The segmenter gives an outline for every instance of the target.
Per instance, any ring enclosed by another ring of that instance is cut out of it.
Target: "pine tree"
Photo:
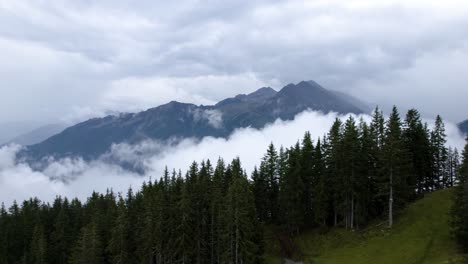
[[[25,249],[23,244],[25,240],[21,239],[18,239],[18,237],[22,238],[24,233],[22,229],[21,222],[21,211],[16,201],[14,201],[12,205],[9,209],[9,215],[8,219],[9,227],[7,231],[7,236],[8,236],[7,240],[8,248],[7,252],[8,252],[8,263],[14,263],[18,262],[20,258],[23,254]]]
[[[426,184],[424,179],[430,178],[432,173],[431,154],[431,148],[429,138],[423,124],[422,124],[419,112],[415,109],[410,109],[407,114],[404,124],[404,129],[402,135],[409,159],[409,163],[408,186],[417,190],[417,194],[421,195],[426,191],[425,188]]]
[[[5,208],[5,206],[3,202],[2,203],[0,207],[0,263],[8,263],[8,256],[10,252],[8,252],[8,244],[9,240],[8,231],[8,219],[9,217]]]
[[[447,157],[446,139],[445,128],[442,118],[438,115],[437,115],[434,128],[431,134],[431,142],[433,153],[433,169],[434,169],[433,173],[434,183],[433,190],[443,188],[446,184],[447,181],[445,172],[445,168]]]
[[[69,208],[68,200],[66,198],[62,200],[62,198],[58,197],[55,202],[60,209],[55,219],[53,230],[51,234],[51,242],[50,253],[51,255],[49,259],[51,263],[64,264],[68,262],[68,257],[70,253],[71,246],[70,235],[70,229]]]
[[[81,229],[83,226],[83,206],[81,202],[81,201],[76,198],[72,200],[71,200],[68,212],[69,216],[69,220],[70,226],[68,231],[69,233],[70,242],[69,247],[73,247],[74,242],[77,241],[80,235]],[[71,252],[71,250],[69,250],[69,255]]]
[[[314,146],[311,137],[310,132],[306,132],[304,136],[302,141],[301,156],[300,155],[301,170],[300,174],[302,178],[302,180],[304,191],[303,199],[305,218],[305,224],[309,226],[313,226],[315,218],[314,213],[313,202],[315,198],[315,194],[313,191],[314,185],[316,182],[314,171]]]
[[[73,264],[100,264],[105,263],[104,252],[102,242],[100,237],[100,233],[98,225],[94,222],[90,223],[90,224],[83,228],[79,239],[73,251],[70,263]]]
[[[357,177],[354,184],[356,192],[355,225],[357,229],[368,223],[367,222],[377,215],[374,209],[376,205],[375,203],[374,196],[377,191],[377,178],[375,174],[375,162],[373,150],[375,146],[371,136],[370,128],[361,118],[358,129],[359,133],[359,154],[357,157],[356,161],[358,165],[357,172]]]
[[[112,263],[135,263],[135,259],[132,254],[130,235],[131,229],[130,231],[129,224],[128,213],[125,200],[119,195],[119,200],[117,205],[118,215],[115,221],[114,226],[111,232],[111,238],[109,244],[107,248],[110,253],[111,257]]]
[[[278,185],[281,185],[280,181],[285,175],[288,169],[288,150],[281,146],[279,151],[278,158],[278,175],[279,179],[278,181]]]
[[[177,207],[180,200],[182,187],[181,186],[181,181],[178,180],[177,170],[173,169],[172,174],[166,185],[166,193],[164,201],[165,212],[164,235],[166,239],[165,243],[164,254],[164,263],[173,263],[177,260],[177,255],[174,249],[176,245],[176,238],[177,234],[176,229],[178,221],[179,216]]]
[[[163,257],[164,246],[163,227],[163,218],[164,214],[163,209],[163,185],[161,181],[159,182],[149,183],[147,187],[143,190],[144,200],[144,214],[142,219],[142,223],[144,232],[140,243],[141,244],[140,255],[144,259],[149,263],[160,262]]]
[[[35,264],[44,264],[48,263],[47,258],[47,243],[44,232],[44,228],[43,228],[42,224],[37,224],[35,228],[34,229],[33,235],[31,240],[30,259],[30,263]]]
[[[456,239],[462,250],[466,253],[468,253],[468,137],[467,139],[467,143],[463,152],[463,160],[462,164],[460,168],[460,176],[458,184],[455,188],[454,195],[454,202],[451,211],[451,221],[452,231]]]
[[[291,235],[297,235],[305,223],[305,212],[304,185],[302,181],[301,170],[302,172],[301,163],[301,148],[299,142],[289,150],[288,170],[281,182],[282,183],[280,195],[280,203],[282,215],[282,222],[286,228],[287,232]]]
[[[278,214],[279,186],[278,158],[278,154],[272,142],[268,148],[267,152],[264,156],[261,163],[260,168],[260,177],[265,177],[268,181],[268,216],[270,220],[274,222],[278,220]]]
[[[195,193],[197,194],[195,208],[196,215],[195,218],[197,229],[196,228],[197,236],[197,263],[210,263],[210,252],[211,252],[209,240],[210,236],[210,222],[211,218],[210,201],[212,189],[211,183],[213,171],[209,160],[206,163],[202,161],[196,185],[196,189]]]
[[[459,179],[460,175],[460,158],[458,150],[455,147],[453,154],[452,161],[452,165],[453,175],[451,179],[451,187],[452,187],[458,184]]]
[[[372,120],[370,124],[370,133],[374,144],[377,149],[381,149],[383,145],[385,136],[385,120],[384,118],[383,113],[377,106],[374,111],[372,116]]]
[[[325,171],[326,166],[324,156],[322,150],[321,144],[321,140],[318,139],[313,157],[313,163],[314,165],[313,170],[313,174],[316,179],[313,186],[315,197],[313,201],[313,207],[315,211],[315,222],[321,226],[325,226],[327,222],[328,216],[328,208],[330,201],[330,184],[326,176]]]
[[[383,182],[385,182],[386,178],[384,175],[383,145],[385,136],[385,120],[382,112],[377,106],[372,116],[372,120],[369,126],[369,130],[371,143],[371,147],[369,151],[370,172],[370,176],[375,186],[375,190],[373,190],[372,202],[373,206],[373,216],[378,216],[383,215],[385,206],[388,200],[386,194],[386,189],[384,190],[383,186]]]
[[[223,206],[224,195],[225,193],[224,189],[225,165],[223,160],[219,159],[215,168],[213,177],[211,197],[210,212],[211,217],[210,234],[210,263],[212,264],[216,263],[220,263],[222,254],[222,228]]]
[[[181,197],[178,204],[178,209],[179,221],[176,226],[176,245],[174,249],[177,252],[178,258],[177,262],[184,264],[193,263],[195,254],[194,250],[195,248],[194,233],[194,229],[195,225],[193,219],[193,208],[191,200],[192,183],[188,178],[182,186],[182,190]]]
[[[343,214],[345,218],[345,227],[353,229],[354,227],[354,223],[356,199],[357,194],[356,189],[359,184],[358,169],[359,141],[357,127],[354,119],[351,115],[346,121],[343,136],[342,145],[343,153],[342,151],[343,159],[343,172],[341,180],[343,184],[342,195],[344,198]]]
[[[334,226],[338,226],[339,216],[340,210],[343,204],[342,203],[343,199],[342,195],[344,187],[342,182],[343,168],[342,138],[342,123],[340,119],[336,119],[331,128],[328,134],[327,139],[325,156],[327,169],[326,172],[331,188],[332,197],[331,198],[331,205],[333,212],[333,220]]]
[[[233,180],[225,198],[223,221],[224,248],[223,261],[220,263],[231,263],[235,264],[248,263],[257,263],[259,255],[258,246],[255,242],[255,230],[257,227],[255,213],[254,200],[247,179],[242,175],[237,175]]]
[[[268,213],[268,180],[265,173],[260,173],[257,169],[257,167],[255,167],[251,177],[253,182],[253,192],[255,201],[257,216],[260,221],[265,222],[269,220]]]
[[[393,218],[395,205],[399,205],[404,204],[408,189],[406,184],[405,165],[406,160],[405,155],[404,146],[402,138],[401,122],[397,108],[394,106],[386,126],[385,137],[382,149],[383,153],[384,168],[386,180],[384,178],[384,193],[387,189],[388,203],[387,207],[388,211],[388,225],[391,229],[393,225]]]

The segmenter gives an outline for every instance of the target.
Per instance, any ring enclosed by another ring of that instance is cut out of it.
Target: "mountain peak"
[[[283,109],[283,116],[290,118],[300,110],[304,110],[308,109],[321,111],[326,113],[331,111],[341,113],[362,113],[362,110],[351,103],[338,97],[332,92],[324,88],[314,81],[302,81],[296,84],[289,84],[279,91],[275,97],[278,99],[278,103],[280,107],[286,108],[294,106],[293,110],[289,116],[284,114],[285,111]]]
[[[274,96],[277,92],[277,91],[270,87],[263,87],[251,93],[246,96],[250,99],[266,99]]]
[[[277,91],[270,87],[263,87],[249,94],[239,94],[232,98],[228,98],[221,101],[216,104],[216,106],[222,106],[235,103],[242,102],[250,102],[254,101],[258,103],[264,101],[273,97],[277,94]]]
[[[285,86],[280,92],[281,93],[285,95],[301,96],[305,96],[310,95],[317,93],[328,93],[328,91],[314,81],[301,81],[300,83],[294,84],[291,83]]]

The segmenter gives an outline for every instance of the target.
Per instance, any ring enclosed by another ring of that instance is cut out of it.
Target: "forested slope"
[[[324,264],[333,263],[353,263],[366,264],[377,263],[381,264],[392,263],[434,264],[439,263],[463,263],[461,257],[457,252],[457,247],[455,242],[450,236],[449,213],[452,202],[452,189],[448,189],[434,192],[411,204],[399,214],[393,228],[389,229],[378,220],[367,229],[360,231],[347,231],[343,229],[333,229],[326,232],[317,230],[305,232],[295,239],[295,243],[303,255],[304,263]],[[266,259],[271,263],[279,263],[279,242],[270,235],[267,245]]]

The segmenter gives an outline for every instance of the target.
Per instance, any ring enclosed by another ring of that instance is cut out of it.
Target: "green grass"
[[[451,203],[451,190],[444,190],[430,194],[410,205],[399,215],[392,229],[388,229],[383,226],[371,226],[364,232],[356,232],[339,229],[334,229],[322,235],[318,230],[311,230],[300,235],[295,241],[305,255],[303,263],[326,264],[338,263],[355,264],[384,264],[388,263],[409,264],[425,264],[462,263],[461,258],[457,253],[455,242],[451,239],[449,231],[449,210]],[[267,228],[266,237],[267,242],[265,258],[268,263],[279,263],[279,245],[274,239],[271,228]]]

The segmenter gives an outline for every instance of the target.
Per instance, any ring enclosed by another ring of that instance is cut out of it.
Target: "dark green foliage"
[[[266,215],[267,219],[277,223],[279,216],[278,206],[279,200],[279,159],[278,154],[272,142],[268,148],[267,152],[264,156],[260,166],[259,177],[267,181],[267,190],[266,192],[267,196],[266,211]]]
[[[306,206],[305,191],[303,179],[301,173],[302,169],[301,164],[301,148],[299,142],[289,150],[288,161],[288,169],[284,177],[281,181],[280,203],[282,218],[281,216],[282,223],[286,228],[287,232],[291,234],[298,234],[300,228],[305,225]]]
[[[41,224],[37,224],[35,227],[31,241],[30,251],[29,258],[30,263],[35,264],[44,264],[48,263],[47,258],[47,243],[44,232],[44,228]]]
[[[345,227],[353,229],[354,227],[354,221],[356,202],[358,193],[357,188],[361,186],[358,167],[359,165],[359,161],[358,156],[360,151],[359,136],[355,121],[353,117],[349,117],[345,124],[342,145],[343,153],[342,151],[343,159],[343,172],[341,180],[343,188],[341,194],[344,199],[343,210],[343,214],[345,221]]]
[[[102,238],[100,236],[101,230],[99,230],[99,225],[93,221],[82,229],[80,237],[76,244],[72,255],[69,262],[73,264],[94,264],[105,263],[104,250],[102,242]]]
[[[460,175],[458,185],[455,189],[454,198],[454,203],[451,211],[452,221],[452,230],[454,235],[462,250],[466,253],[468,253],[468,143],[467,143],[463,152],[463,161],[459,171]]]
[[[319,139],[316,144],[313,156],[313,171],[314,179],[312,188],[314,198],[312,202],[312,209],[314,213],[314,223],[319,224],[317,225],[325,226],[327,222],[328,213],[330,198],[330,191],[331,187],[325,173],[326,166],[320,139]]]
[[[331,187],[330,190],[331,192],[330,203],[332,210],[330,214],[334,226],[338,225],[339,219],[339,215],[341,210],[343,198],[342,195],[342,190],[344,189],[342,180],[343,170],[343,163],[342,140],[342,123],[340,119],[336,119],[329,132],[327,137],[326,146],[325,157],[327,170],[326,171],[326,176],[328,179],[328,183]]]
[[[133,248],[135,242],[132,238],[131,225],[129,213],[129,207],[131,206],[132,200],[131,191],[126,201],[120,195],[117,205],[117,217],[115,220],[111,233],[111,238],[108,244],[107,249],[110,255],[111,259],[113,263],[137,263],[134,254],[134,246]]]
[[[241,174],[237,174],[233,179],[226,195],[223,208],[222,227],[223,254],[221,263],[257,263],[257,258],[261,256],[261,252],[258,251],[259,245],[255,243],[257,223],[253,196],[247,179]]]
[[[9,217],[5,208],[3,202],[0,208],[0,263],[8,263],[8,255],[9,257],[8,248],[9,250],[8,245],[9,240],[7,228],[9,227]]]
[[[382,186],[382,192],[388,196],[388,204],[387,204],[389,227],[392,227],[393,223],[393,217],[396,206],[403,206],[407,201],[409,194],[412,190],[408,187],[406,179],[408,173],[406,165],[408,162],[406,155],[405,147],[402,135],[402,123],[397,108],[394,107],[385,128],[385,136],[382,148],[383,171]]]
[[[408,183],[409,186],[416,189],[418,196],[429,190],[429,187],[433,185],[432,180],[432,151],[427,130],[421,120],[419,112],[415,108],[408,111],[404,124],[403,138],[408,154],[410,164],[408,173],[410,177]],[[441,146],[445,148],[445,145]]]
[[[433,189],[437,189],[444,188],[447,184],[448,180],[446,176],[446,166],[447,156],[446,139],[445,129],[444,124],[441,117],[438,115],[436,118],[435,125],[434,129],[431,134],[431,143],[433,154],[433,178],[434,180],[433,185]]]
[[[458,151],[445,148],[445,134],[442,119],[438,117],[433,131],[429,131],[416,110],[409,110],[403,123],[395,106],[387,121],[379,109],[375,110],[371,123],[349,117],[344,123],[337,118],[327,135],[314,141],[309,132],[291,148],[280,147],[278,152],[272,142],[268,147],[259,167],[254,169],[250,181],[238,157],[228,164],[219,159],[214,169],[210,161],[193,162],[183,178],[182,171],[170,173],[167,167],[159,180],[146,182],[135,194],[130,188],[126,195],[114,194],[110,189],[104,194],[94,193],[84,202],[57,197],[50,206],[32,198],[19,205],[15,202],[8,210],[2,206],[0,210],[0,263],[147,263],[151,264],[194,263],[262,263],[263,243],[263,226],[271,224],[281,227],[279,238],[288,241],[306,228],[340,226],[350,229],[362,229],[372,220],[387,217],[391,228],[394,214],[409,202],[438,188],[457,186],[453,218],[454,234],[462,246],[467,249],[468,225],[468,153],[464,151],[464,163],[460,172]]]
[[[268,199],[268,180],[265,176],[267,175],[259,172],[256,167],[255,167],[253,172],[251,178],[253,182],[253,191],[254,195],[257,214],[258,219],[263,222],[269,220]]]
[[[306,132],[303,139],[302,144],[302,148],[300,154],[300,173],[304,191],[302,204],[303,204],[304,217],[305,225],[310,227],[314,222],[315,218],[314,214],[313,201],[316,199],[315,194],[313,191],[315,184],[317,181],[316,176],[314,172],[314,146],[309,132]]]

